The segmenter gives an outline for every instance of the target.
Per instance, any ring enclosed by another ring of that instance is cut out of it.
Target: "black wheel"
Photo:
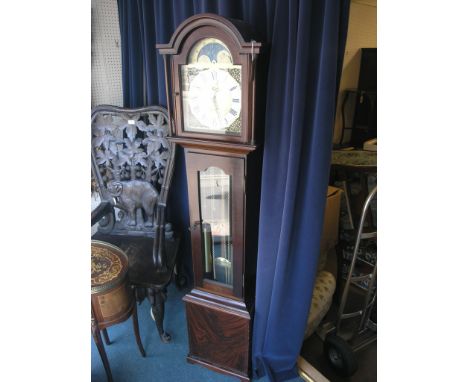
[[[350,347],[346,341],[335,335],[329,335],[326,339],[324,345],[324,353],[327,359],[330,364],[337,372],[343,376],[349,376],[353,375],[356,371],[358,366],[355,355]]]

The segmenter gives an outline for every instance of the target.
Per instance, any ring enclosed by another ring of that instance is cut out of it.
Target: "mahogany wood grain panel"
[[[237,372],[245,376],[249,375],[250,345],[250,318],[247,312],[243,313],[239,313],[220,307],[202,305],[186,300],[186,307],[188,327],[190,350],[189,356],[194,357],[220,368]]]

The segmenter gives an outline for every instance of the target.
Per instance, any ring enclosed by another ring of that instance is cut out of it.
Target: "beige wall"
[[[345,50],[340,88],[338,99],[334,133],[334,143],[338,143],[340,137],[342,124],[341,117],[341,106],[343,93],[342,90],[349,88],[356,88],[358,84],[360,64],[360,48],[370,48],[377,47],[377,0],[352,0],[350,8],[349,22],[347,40]],[[345,143],[347,138],[345,134]]]

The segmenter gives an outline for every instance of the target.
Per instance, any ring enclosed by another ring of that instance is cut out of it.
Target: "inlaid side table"
[[[100,332],[102,331],[107,345],[111,344],[110,343],[106,328],[125,321],[132,315],[134,332],[137,344],[143,357],[145,357],[145,352],[141,342],[139,331],[137,312],[137,308],[133,291],[129,283],[128,272],[128,259],[126,255],[120,248],[105,242],[93,240],[91,243],[91,326],[92,334],[104,366],[107,375],[108,381],[112,382],[112,375]]]

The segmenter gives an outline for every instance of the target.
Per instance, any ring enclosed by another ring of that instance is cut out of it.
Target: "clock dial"
[[[195,75],[189,85],[188,100],[190,110],[194,117],[203,125],[214,130],[222,130],[227,128],[239,117],[241,108],[240,101],[241,93],[240,86],[232,76],[226,71],[218,69],[210,69],[202,71]]]
[[[241,125],[240,119],[241,111],[241,65],[232,65],[232,57],[228,49],[221,41],[210,38],[199,41],[192,49],[189,56],[189,64],[181,66],[184,125],[184,130],[220,134],[240,135]]]

